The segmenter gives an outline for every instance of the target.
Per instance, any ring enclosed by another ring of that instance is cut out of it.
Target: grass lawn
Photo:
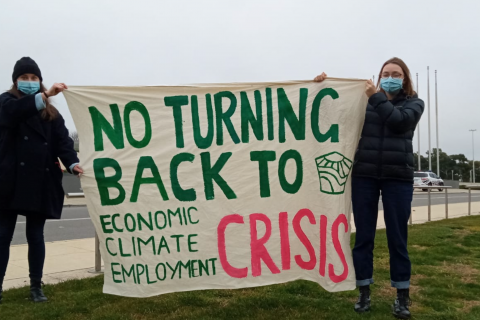
[[[299,281],[278,285],[248,289],[226,290],[214,290],[169,294],[147,299],[133,299],[101,294],[103,277],[69,281],[57,285],[47,286],[45,291],[51,302],[35,305],[28,301],[28,288],[13,289],[4,293],[4,302],[0,307],[0,320],[15,320],[28,319],[43,320],[66,319],[70,320],[159,319],[332,319],[393,319],[390,308],[395,296],[395,290],[390,287],[388,252],[385,231],[380,229],[377,234],[375,254],[375,275],[376,283],[372,288],[373,311],[363,315],[356,315],[352,308],[358,292],[329,293],[313,282]],[[410,227],[410,254],[413,265],[411,296],[413,303],[411,309],[415,319],[449,320],[460,319],[480,319],[480,216],[439,221]]]

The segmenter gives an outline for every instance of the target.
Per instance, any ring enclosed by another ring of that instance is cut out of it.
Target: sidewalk
[[[86,206],[86,202],[84,197],[73,197],[69,198],[65,197],[64,203],[64,207],[75,206]]]
[[[85,278],[97,275],[92,273],[95,262],[95,241],[93,237],[88,239],[72,240],[52,242],[46,243],[46,251],[47,253],[44,270],[44,277],[43,281],[47,284],[54,284],[65,280]],[[25,244],[21,245],[12,246],[10,252],[10,261],[4,281],[4,289],[29,285],[27,251],[29,247]],[[425,223],[428,219],[428,206],[413,207],[412,212],[413,224]],[[449,204],[449,218],[453,218],[467,215],[468,211],[468,203],[457,203],[455,204]],[[431,217],[432,221],[445,219],[445,204],[431,206]],[[84,198],[70,198],[64,205],[85,205]],[[480,202],[472,202],[472,215],[480,215]],[[383,215],[383,211],[379,211],[377,228],[381,229],[385,227]],[[449,193],[468,193],[468,190],[449,190]],[[351,218],[352,233],[356,230],[352,219]]]
[[[46,256],[43,280],[45,284],[52,284],[71,279],[77,279],[95,276],[96,274],[92,273],[95,262],[95,238],[50,242],[46,242]],[[3,285],[3,289],[8,289],[14,287],[19,287],[29,285],[28,270],[28,262],[27,258],[28,248],[27,244],[11,246],[9,263]]]

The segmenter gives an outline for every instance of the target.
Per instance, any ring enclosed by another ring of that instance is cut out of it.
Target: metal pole
[[[427,66],[427,102],[428,122],[428,152],[429,168],[430,172],[432,170],[431,153],[431,129],[430,110],[430,102],[429,83],[429,66]]]
[[[475,152],[474,145],[475,147],[474,140],[474,135],[475,131],[478,131],[475,129],[471,129],[473,130],[468,130],[472,132],[472,154],[473,152],[472,161],[472,165],[473,173],[472,171],[473,180],[471,180],[474,184],[475,182]]]
[[[437,85],[437,70],[435,70],[435,96],[436,102],[435,100],[436,116],[436,132],[437,152],[437,175],[440,176],[440,160],[439,155],[440,157],[439,150],[439,133],[438,114],[438,104]]]
[[[420,123],[419,121],[417,125],[417,129],[418,147],[418,171],[421,171],[421,158],[420,135]],[[416,73],[416,90],[418,96],[418,73]]]
[[[100,247],[99,238],[96,232],[95,233],[95,271],[97,272],[101,272],[101,258]]]
[[[445,210],[445,218],[448,219],[448,213],[449,215],[448,210],[448,188],[445,188],[445,207],[446,205]]]
[[[431,219],[431,189],[432,188],[428,187],[428,220],[430,223]]]
[[[468,203],[468,214],[470,217],[471,213],[471,188],[469,188]]]

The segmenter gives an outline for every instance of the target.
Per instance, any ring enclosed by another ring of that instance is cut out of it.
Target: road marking
[[[467,198],[469,197],[467,196],[465,196],[461,195],[463,196],[458,196],[450,197],[449,195],[449,199]],[[428,199],[428,197],[424,198],[418,198],[414,197],[413,200],[423,200]],[[431,197],[431,199],[445,199],[444,195],[443,197]],[[470,197],[475,198],[476,198],[480,197],[480,195],[473,195]]]
[[[47,222],[59,222],[72,221],[87,220],[91,220],[91,218],[76,218],[72,219],[67,219],[51,220],[47,220]],[[20,221],[16,223],[20,224],[24,224],[27,222],[25,221]]]

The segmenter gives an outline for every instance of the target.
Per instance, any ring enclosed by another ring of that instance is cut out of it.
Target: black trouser
[[[28,244],[28,256],[30,279],[35,283],[40,283],[43,275],[43,271],[45,255],[44,227],[46,219],[33,216],[27,216],[26,221],[26,236]],[[17,220],[17,214],[8,212],[10,213],[0,213],[0,288],[1,286],[5,275],[9,259],[10,247],[14,232]]]
[[[356,274],[357,286],[365,286],[373,283],[373,257],[374,241],[377,223],[379,198],[381,193],[382,198],[388,245],[390,256],[390,266],[391,286],[400,289],[405,289],[410,287],[411,265],[407,251],[408,223],[411,212],[411,204],[413,196],[413,183],[394,180],[380,180],[371,178],[353,177],[352,182],[352,197],[354,218],[356,229],[356,238],[353,253],[353,260]]]

